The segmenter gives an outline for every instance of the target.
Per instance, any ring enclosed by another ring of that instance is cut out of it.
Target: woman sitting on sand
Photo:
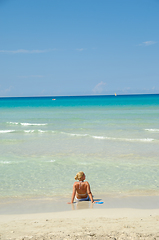
[[[93,197],[91,192],[89,183],[86,180],[84,183],[85,177],[85,176],[84,172],[81,171],[77,173],[75,177],[75,180],[79,180],[79,182],[75,182],[73,186],[73,191],[72,195],[71,202],[67,203],[69,204],[74,202],[74,198],[78,201],[89,201],[89,197],[92,203],[94,203]]]

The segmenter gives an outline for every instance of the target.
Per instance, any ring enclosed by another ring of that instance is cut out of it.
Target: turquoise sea
[[[120,194],[125,195],[159,195],[159,95],[122,95],[120,96],[92,96],[70,97],[39,97],[17,98],[0,98],[0,198],[19,198],[46,197],[63,196],[67,197],[71,195],[75,174],[79,171],[84,171],[87,179],[90,183],[94,195],[102,194],[115,196]]]

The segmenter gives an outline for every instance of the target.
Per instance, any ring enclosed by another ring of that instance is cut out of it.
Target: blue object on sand
[[[94,202],[97,204],[103,204],[105,202]]]

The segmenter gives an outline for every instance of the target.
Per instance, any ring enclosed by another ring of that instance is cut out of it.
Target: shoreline
[[[26,198],[22,198],[16,199],[18,198],[11,199],[13,198],[8,198],[0,199],[0,215],[21,214],[31,214],[48,213],[52,212],[53,213],[76,210],[81,209],[112,209],[110,208],[116,209],[120,209],[124,208],[125,209],[129,208],[134,209],[159,209],[159,195],[151,196],[150,195],[144,196],[112,196],[100,195],[100,198],[94,196],[94,201],[101,201],[105,203],[101,204],[92,204],[91,201],[79,202],[72,204],[67,204],[67,202],[70,202],[70,197],[54,197],[32,198],[28,199]]]

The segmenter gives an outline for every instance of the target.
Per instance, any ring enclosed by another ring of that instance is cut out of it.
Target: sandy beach
[[[70,211],[54,213],[50,213],[22,215],[15,215],[1,216],[0,225],[0,239],[5,240],[14,239],[19,240],[36,239],[40,240],[45,239],[115,239],[159,239],[159,210],[150,210],[128,209],[107,209],[103,210],[95,209],[84,209],[86,210]]]
[[[18,211],[18,205],[12,205],[16,210],[14,213],[9,206],[7,212],[0,215],[0,240],[7,240],[11,239],[18,240],[39,239],[37,240],[58,239],[124,239],[159,239],[159,217],[158,196],[153,197],[138,197],[114,199],[114,207],[112,208],[110,203],[111,199],[102,205],[93,204],[93,207],[91,203],[83,202],[77,204],[69,205],[60,203],[62,207],[60,212],[56,207],[58,204],[57,202],[53,204],[57,210],[49,213],[49,209],[43,208],[43,211],[38,213],[39,207],[36,213],[32,213],[34,204],[28,204],[28,206],[24,203],[28,212],[30,208],[30,213],[26,214],[24,209],[22,212],[22,204]],[[121,207],[121,203],[125,204],[125,207]],[[40,204],[44,206],[44,202]],[[139,207],[143,204],[143,208]],[[3,210],[4,208],[5,204],[3,204]],[[131,203],[134,202],[134,205]]]

